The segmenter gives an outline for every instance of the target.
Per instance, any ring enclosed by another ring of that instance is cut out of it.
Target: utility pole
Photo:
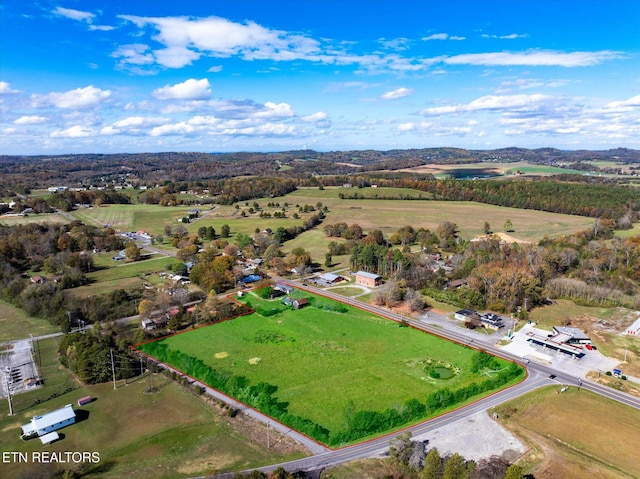
[[[116,384],[115,370],[113,356],[113,350],[111,349],[110,348],[111,365],[113,381],[114,386],[114,390],[116,390],[117,389]]]
[[[5,372],[5,379],[7,391],[7,397],[9,408],[9,415],[12,416],[13,414],[13,408],[11,398],[11,394],[9,380],[9,370],[8,368]]]

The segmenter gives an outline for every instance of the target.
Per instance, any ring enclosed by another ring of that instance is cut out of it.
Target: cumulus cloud
[[[15,120],[13,123],[17,125],[22,125],[37,124],[45,122],[47,119],[46,117],[31,115],[33,116],[23,116]]]
[[[112,26],[102,25],[94,25],[93,22],[96,17],[96,15],[90,12],[83,11],[72,9],[60,7],[59,6],[51,12],[55,14],[55,15],[82,22],[88,24],[89,30],[106,31],[110,31],[116,28]]]
[[[393,100],[409,96],[413,94],[414,90],[412,89],[402,87],[400,88],[386,92],[381,96],[381,99],[386,100]]]
[[[36,107],[51,106],[68,109],[83,109],[97,106],[110,97],[112,91],[106,90],[102,90],[91,85],[83,88],[79,88],[65,92],[51,92],[45,95],[37,94],[31,95],[32,106]]]
[[[149,26],[158,32],[153,39],[163,45],[162,49],[154,50],[153,55],[157,63],[168,68],[179,68],[190,64],[204,55],[223,58],[238,55],[248,60],[256,59],[293,60],[304,58],[309,55],[319,53],[319,42],[306,36],[263,27],[254,22],[237,23],[220,17],[197,18],[175,17],[145,17],[122,15],[122,19],[132,23],[141,28]]]
[[[488,95],[466,103],[425,109],[421,113],[426,116],[454,114],[459,115],[471,115],[475,118],[483,118],[487,115],[497,115],[497,121],[489,120],[503,128],[502,133],[509,136],[521,136],[536,135],[546,137],[560,135],[577,135],[588,138],[592,141],[597,138],[607,140],[637,137],[640,133],[640,95],[621,101],[614,101],[600,105],[580,97],[536,95]],[[417,124],[407,123],[399,126],[399,130],[410,131],[417,128]],[[467,122],[465,126],[472,126],[471,122]]]
[[[194,126],[191,125],[184,122],[179,122],[177,123],[164,125],[153,128],[150,133],[151,136],[160,136],[181,135],[188,134],[194,132],[195,130]]]
[[[163,100],[205,100],[211,97],[210,85],[208,79],[204,78],[200,80],[189,79],[184,82],[173,85],[167,85],[157,89],[152,92],[153,97]]]
[[[95,18],[95,14],[88,12],[65,8],[57,6],[53,13],[60,16],[61,16],[78,21],[84,21],[90,23],[92,22],[93,18]]]
[[[433,34],[422,38],[423,41],[442,40],[445,40],[449,37],[447,33],[436,33],[438,34]]]
[[[9,82],[4,81],[0,81],[0,95],[4,95],[17,94],[21,92],[20,90],[16,90],[11,88]]]
[[[55,130],[49,135],[54,138],[77,138],[88,137],[94,135],[94,131],[86,126],[76,125],[69,128],[62,130]]]
[[[580,51],[567,53],[547,50],[529,50],[522,52],[499,52],[483,53],[463,54],[447,57],[442,60],[445,64],[458,65],[503,66],[544,66],[581,67],[597,65],[605,61],[620,58],[621,56],[620,52],[606,50],[590,52]]]

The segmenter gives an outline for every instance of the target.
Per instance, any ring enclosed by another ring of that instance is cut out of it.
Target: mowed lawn
[[[279,387],[276,395],[279,400],[289,402],[289,412],[311,420],[333,431],[344,429],[347,415],[362,410],[379,411],[401,405],[412,397],[423,402],[428,394],[440,388],[455,389],[485,377],[470,373],[471,360],[475,351],[445,340],[324,298],[296,291],[309,299],[310,305],[300,310],[285,309],[278,300],[264,301],[251,294],[241,299],[256,309],[275,314],[266,316],[256,313],[160,340],[172,350],[177,350],[200,359],[216,370],[248,378],[251,384],[266,382]],[[447,380],[429,378],[425,366],[428,359],[445,361],[460,370],[460,374]],[[346,312],[330,311],[332,307]],[[502,368],[509,364],[501,361]]]

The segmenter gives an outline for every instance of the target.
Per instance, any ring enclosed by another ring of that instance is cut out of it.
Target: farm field
[[[562,477],[593,477],[613,479],[640,477],[640,464],[637,460],[637,446],[640,442],[640,414],[637,410],[586,391],[572,388],[561,394],[557,394],[558,387],[549,387],[531,393],[495,408],[500,421],[530,446],[531,450],[520,463],[538,479],[548,479]]]
[[[471,373],[472,361],[476,351],[431,335],[426,334],[352,307],[301,291],[294,291],[293,296],[307,298],[310,304],[301,310],[288,309],[277,300],[264,300],[253,294],[245,295],[241,300],[254,309],[255,313],[210,326],[186,332],[139,346],[140,350],[162,360],[164,347],[169,355],[176,350],[201,361],[222,375],[247,378],[249,386],[263,382],[277,386],[276,398],[289,404],[288,413],[313,421],[333,434],[342,432],[351,417],[361,411],[379,411],[400,406],[410,399],[425,400],[429,394],[443,388],[455,390],[483,380],[506,368],[510,363],[500,360],[496,370],[479,373]],[[442,369],[440,378],[436,379],[429,374],[432,368]]]
[[[486,175],[498,177],[506,175],[507,179],[510,175],[515,175],[518,171],[525,175],[548,176],[560,174],[585,174],[585,171],[570,169],[544,165],[536,165],[523,161],[517,162],[493,162],[471,163],[441,164],[423,165],[415,167],[398,170],[399,171],[418,173],[430,173],[439,178],[462,173],[466,176],[473,176],[476,171],[478,176]]]
[[[270,199],[273,201],[315,205],[319,201],[330,209],[323,224],[343,222],[348,224],[357,223],[366,231],[379,228],[387,236],[402,226],[411,225],[415,228],[424,227],[434,231],[444,220],[458,224],[461,238],[468,239],[484,234],[484,222],[488,221],[495,232],[502,231],[504,223],[508,218],[512,221],[515,231],[510,235],[522,241],[538,241],[546,235],[553,237],[565,235],[588,228],[594,222],[591,218],[538,211],[509,208],[470,202],[381,200],[341,200],[338,195],[356,193],[364,195],[372,194],[385,195],[386,188],[367,188],[359,189],[327,188],[323,190],[306,188],[301,188],[284,197]]]
[[[70,222],[68,218],[58,214],[36,214],[38,215],[20,216],[0,216],[0,224],[7,226],[31,224],[49,223],[56,224],[65,224]]]
[[[93,451],[100,453],[99,464],[88,464],[83,470],[83,477],[144,479],[149,477],[174,478],[208,475],[218,471],[248,468],[303,457],[302,453],[289,446],[278,451],[244,435],[244,430],[202,400],[160,374],[154,374],[153,384],[160,390],[153,394],[146,393],[150,383],[148,374],[141,378],[130,379],[127,385],[122,379],[114,391],[112,383],[93,385],[79,385],[69,371],[60,367],[56,354],[58,339],[42,341],[41,347],[45,384],[43,388],[14,397],[14,416],[8,416],[7,403],[2,401],[0,421],[0,450],[24,452],[42,451],[43,447],[39,440],[21,441],[19,427],[27,422],[35,415],[50,411],[71,403],[82,421],[61,430],[61,440],[45,448],[46,452]],[[38,475],[42,465],[7,463],[2,465],[2,477],[51,477]],[[80,408],[76,404],[77,399],[87,395],[96,398],[93,402]],[[74,467],[62,463],[60,467]],[[51,464],[53,472],[56,464]]]
[[[53,325],[46,320],[29,316],[24,310],[0,300],[0,343],[25,338],[31,333],[35,336],[43,335],[59,331],[59,328]]]
[[[195,208],[191,206],[166,207],[155,205],[143,205],[135,204],[129,205],[110,204],[97,207],[77,209],[70,214],[87,224],[97,226],[109,225],[117,230],[126,231],[145,231],[154,235],[163,234],[165,224],[177,225],[179,220],[186,215],[188,210]]]

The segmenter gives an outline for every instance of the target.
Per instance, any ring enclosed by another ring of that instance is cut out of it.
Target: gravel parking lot
[[[442,456],[449,454],[458,453],[467,459],[478,460],[496,455],[502,457],[508,461],[513,461],[528,449],[512,434],[489,416],[488,412],[479,412],[453,424],[446,426],[424,436],[413,437],[414,440],[429,440],[428,448],[437,448]]]

